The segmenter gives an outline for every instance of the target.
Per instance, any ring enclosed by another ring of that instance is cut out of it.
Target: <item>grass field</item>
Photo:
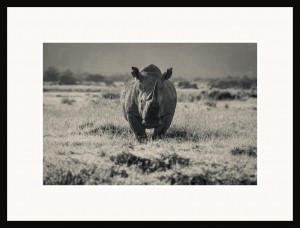
[[[257,184],[257,103],[256,98],[249,98],[241,100],[234,100],[218,101],[203,99],[190,101],[189,96],[200,94],[199,90],[177,89],[178,101],[175,115],[171,126],[164,139],[154,141],[150,140],[146,143],[139,144],[135,138],[122,114],[118,97],[122,86],[118,85],[113,87],[104,86],[80,86],[44,85],[43,119],[43,181],[45,185],[253,185]],[[148,130],[149,137],[153,131]]]

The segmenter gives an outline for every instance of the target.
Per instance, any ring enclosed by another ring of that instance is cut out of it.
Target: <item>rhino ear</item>
[[[141,74],[139,71],[140,70],[136,67],[133,67],[132,65],[132,71],[131,72],[132,76],[136,78],[140,81],[141,81],[143,76]]]
[[[163,81],[168,80],[172,75],[172,68],[168,68],[166,72],[164,73],[162,77],[163,79]]]

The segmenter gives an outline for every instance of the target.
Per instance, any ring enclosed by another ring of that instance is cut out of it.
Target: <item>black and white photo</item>
[[[43,79],[43,122],[44,126],[43,179],[43,185],[257,185],[257,43],[43,43],[43,55],[44,72]]]

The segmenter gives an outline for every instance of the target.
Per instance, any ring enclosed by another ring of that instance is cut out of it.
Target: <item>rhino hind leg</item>
[[[162,119],[162,125],[157,128],[155,128],[152,138],[153,140],[157,139],[161,139],[162,137],[166,132],[169,128],[173,119],[174,114],[167,114],[169,115],[165,115]]]
[[[145,129],[142,125],[142,120],[135,116],[131,114],[128,114],[127,117],[131,130],[133,131],[137,139],[141,142],[147,139],[147,137]]]

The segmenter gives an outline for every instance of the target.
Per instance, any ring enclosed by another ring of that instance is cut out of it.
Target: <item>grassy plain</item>
[[[257,99],[249,97],[241,100],[210,101],[204,98],[190,99],[191,96],[196,96],[201,93],[199,89],[177,89],[178,97],[177,109],[171,126],[164,139],[154,141],[150,140],[146,143],[140,144],[135,138],[122,114],[118,96],[121,90],[121,83],[116,86],[80,86],[44,85],[43,115],[43,184],[48,185],[253,185],[257,184]],[[153,131],[148,130],[149,137]]]

